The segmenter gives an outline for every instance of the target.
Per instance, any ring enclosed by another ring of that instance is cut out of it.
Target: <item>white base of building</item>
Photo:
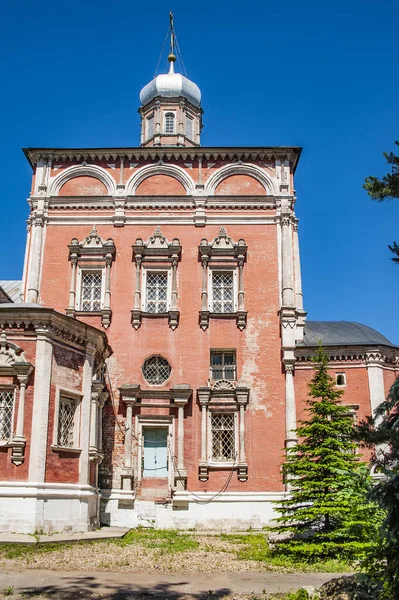
[[[264,492],[244,493],[226,492],[215,497],[215,493],[192,493],[184,491],[174,493],[172,503],[160,503],[135,499],[133,491],[123,490],[102,490],[101,497],[100,522],[105,525],[134,528],[139,526],[163,529],[183,529],[218,530],[229,531],[233,530],[260,529],[268,525],[276,518],[277,514],[274,502],[281,500],[287,495],[283,492]]]
[[[83,532],[94,529],[99,526],[98,515],[99,496],[96,490],[88,485],[59,484],[55,483],[0,482],[0,532],[31,533],[72,532]]]

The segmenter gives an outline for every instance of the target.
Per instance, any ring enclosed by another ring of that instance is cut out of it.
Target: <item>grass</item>
[[[234,551],[240,560],[249,560],[260,561],[276,567],[280,567],[285,570],[289,570],[305,572],[347,572],[353,570],[353,566],[341,561],[335,560],[318,561],[313,563],[301,562],[297,559],[292,557],[273,553],[269,546],[267,535],[260,533],[256,534],[246,534],[242,535],[238,534],[233,535],[223,534],[219,538],[235,545]]]
[[[114,540],[109,540],[109,543],[124,546],[134,544],[138,544],[147,548],[160,549],[170,553],[186,552],[192,550],[196,550],[199,546],[199,542],[190,535],[185,533],[180,533],[175,530],[159,530],[142,528],[138,528],[129,531],[123,538]]]

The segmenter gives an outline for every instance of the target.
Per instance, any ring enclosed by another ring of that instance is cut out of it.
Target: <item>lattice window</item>
[[[149,313],[167,313],[168,295],[168,277],[167,273],[161,273],[147,272],[146,295],[146,311]]]
[[[75,447],[75,420],[77,404],[76,399],[61,396],[59,402],[58,429],[57,444],[58,446],[71,448]]]
[[[171,367],[169,363],[164,357],[158,356],[153,356],[145,360],[142,369],[143,375],[145,379],[149,384],[154,385],[158,385],[162,384],[169,378],[171,371]]]
[[[102,302],[102,271],[83,271],[82,274],[80,310],[90,312],[100,311]]]
[[[236,355],[235,351],[231,350],[232,351],[211,351],[211,379],[218,380],[224,379],[227,380],[236,380]]]
[[[165,118],[165,133],[172,134],[175,132],[175,117],[174,113],[166,113]]]
[[[236,452],[235,447],[235,415],[232,413],[211,413],[211,460],[220,462],[227,461],[234,461]]]
[[[11,437],[12,431],[13,405],[14,405],[14,390],[0,390],[0,442],[9,441]]]
[[[234,313],[234,285],[233,272],[214,272],[212,274],[212,293],[213,303],[212,310],[216,313]]]

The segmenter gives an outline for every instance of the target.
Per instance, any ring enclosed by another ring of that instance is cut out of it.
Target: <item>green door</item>
[[[168,427],[143,427],[144,443],[143,477],[160,477],[164,478],[168,477],[167,437],[168,431]]]

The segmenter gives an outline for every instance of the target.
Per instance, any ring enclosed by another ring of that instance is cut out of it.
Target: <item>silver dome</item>
[[[174,73],[173,64],[171,61],[169,74],[161,74],[156,77],[143,88],[140,93],[140,100],[143,107],[157,96],[166,97],[177,97],[182,96],[188,99],[194,106],[199,107],[201,102],[201,93],[199,88],[195,83],[178,73]]]

